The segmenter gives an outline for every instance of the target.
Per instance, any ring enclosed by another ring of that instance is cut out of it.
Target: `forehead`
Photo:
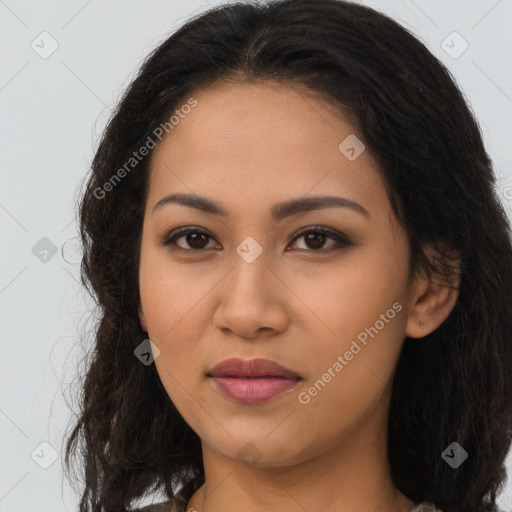
[[[335,191],[358,197],[360,201],[369,200],[369,192],[382,196],[384,189],[377,165],[368,151],[364,150],[355,160],[351,160],[339,149],[344,140],[355,141],[363,139],[355,126],[339,111],[318,97],[313,97],[301,86],[269,82],[253,84],[223,84],[200,90],[191,95],[196,102],[194,107],[184,109],[177,122],[153,151],[150,169],[150,186],[148,202],[156,202],[165,192],[180,191],[190,193],[231,196],[244,200],[252,198],[260,200],[283,198],[283,193],[290,197],[303,196],[309,192],[328,193]]]
[[[169,143],[174,146],[173,151],[179,150],[178,146],[189,142],[194,144],[196,150],[200,155],[221,152],[225,155],[230,150],[234,152],[241,149],[248,150],[251,155],[267,147],[266,153],[271,157],[288,149],[293,149],[295,153],[305,154],[316,148],[317,153],[323,150],[337,149],[336,143],[341,135],[355,133],[355,129],[341,112],[335,111],[334,107],[318,97],[313,98],[303,86],[273,82],[241,84],[219,84],[198,91],[193,94],[196,104],[193,108],[187,109],[188,113],[174,118],[177,122],[156,151],[157,155]],[[181,102],[184,106],[188,99],[184,98]],[[180,111],[180,105],[176,105],[176,110]]]

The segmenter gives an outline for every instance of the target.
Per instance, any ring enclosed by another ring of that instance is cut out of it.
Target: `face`
[[[140,266],[140,321],[148,336],[161,352],[154,361],[163,385],[180,413],[209,449],[228,459],[239,459],[248,449],[256,464],[269,467],[296,464],[340,447],[364,433],[368,437],[385,430],[392,376],[406,331],[409,312],[408,259],[406,236],[394,218],[383,182],[372,158],[354,137],[363,138],[347,120],[297,87],[266,83],[223,86],[193,94],[197,104],[173,127],[152,154],[148,196],[143,227]],[[275,361],[301,377],[283,391],[257,403],[241,402],[221,392],[207,372],[218,363],[233,356],[245,360],[260,358]],[[173,193],[214,201],[224,214],[172,201],[156,204]],[[309,202],[293,210],[274,206],[321,196],[344,198],[322,205]],[[189,228],[191,233],[175,233],[178,228]]]

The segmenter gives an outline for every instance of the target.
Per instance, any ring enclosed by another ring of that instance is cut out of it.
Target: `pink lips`
[[[265,402],[295,387],[302,378],[290,369],[284,367],[273,361],[262,359],[255,359],[247,361],[235,358],[231,358],[223,361],[209,371],[208,376],[211,377],[217,388],[222,394],[235,401],[247,404],[256,404]]]

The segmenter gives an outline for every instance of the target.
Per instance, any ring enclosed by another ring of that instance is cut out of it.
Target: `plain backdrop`
[[[82,359],[77,330],[82,329],[92,304],[79,285],[79,256],[73,207],[73,199],[92,159],[95,146],[110,113],[144,57],[192,15],[224,2],[196,0],[111,1],[89,0],[0,0],[0,42],[3,53],[0,74],[1,163],[0,214],[2,246],[0,270],[0,294],[2,346],[0,361],[1,394],[0,405],[0,512],[76,511],[78,500],[62,474],[62,436],[72,416],[64,397]],[[512,138],[512,0],[393,0],[359,2],[382,10],[414,32],[451,71],[479,120],[487,149],[493,159],[499,180],[498,191],[510,215],[512,204],[511,146]],[[502,510],[512,510],[512,484],[499,498]],[[507,465],[512,471],[512,456]]]

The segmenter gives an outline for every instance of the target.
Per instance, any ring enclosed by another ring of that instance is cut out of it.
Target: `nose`
[[[254,339],[263,336],[271,336],[281,333],[287,329],[289,322],[286,301],[290,299],[290,292],[279,278],[274,270],[268,267],[266,260],[261,256],[249,264],[236,254],[233,260],[233,266],[222,281],[219,290],[221,296],[213,318],[215,326],[226,334],[248,339]]]

